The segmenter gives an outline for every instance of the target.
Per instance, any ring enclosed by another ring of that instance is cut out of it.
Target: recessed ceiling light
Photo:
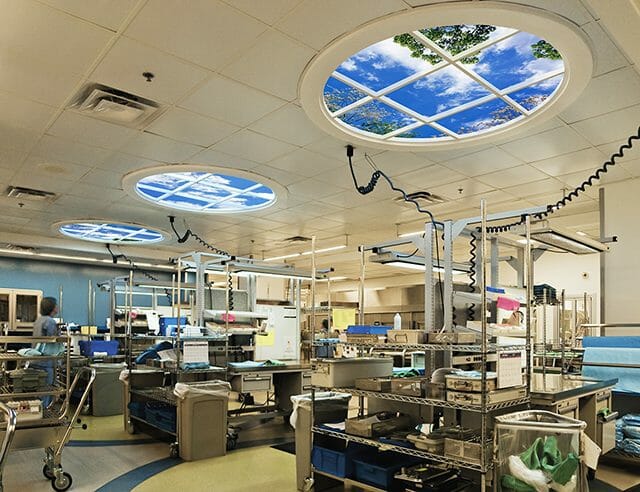
[[[466,6],[451,4],[430,6],[391,16],[368,25],[335,43],[317,57],[304,74],[301,89],[301,103],[311,118],[325,129],[355,137],[368,144],[376,143],[378,147],[419,147],[477,140],[535,119],[552,102],[563,96],[568,105],[567,93],[575,98],[591,77],[593,58],[582,35],[559,18],[537,12],[532,9],[477,5],[465,2]]]
[[[203,166],[175,165],[136,172],[124,177],[125,188],[130,189],[136,196],[154,204],[169,208],[191,212],[214,214],[226,213],[249,212],[266,208],[274,204],[278,198],[272,182],[266,178],[249,173],[230,169],[222,169]]]
[[[79,221],[75,222],[68,222],[57,225],[58,231],[64,235],[76,239],[104,243],[136,244],[153,243],[164,240],[165,236],[163,232],[142,226],[133,224],[107,222],[103,221]]]

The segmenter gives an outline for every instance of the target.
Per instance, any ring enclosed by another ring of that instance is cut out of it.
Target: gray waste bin
[[[226,381],[209,381],[209,382],[185,384],[177,383],[174,392],[177,397],[177,417],[179,454],[182,459],[189,461],[219,456],[226,454],[227,415],[230,386]]]
[[[120,374],[125,367],[125,364],[116,364],[107,363],[103,364],[91,364],[90,367],[96,369],[96,377],[91,389],[91,398],[92,414],[95,416],[108,416],[121,414],[123,411],[123,395],[119,378]]]

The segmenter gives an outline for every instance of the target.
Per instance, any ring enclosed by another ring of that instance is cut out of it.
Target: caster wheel
[[[130,422],[127,425],[127,432],[130,434],[136,434],[137,432],[137,430],[134,424]]]
[[[45,478],[49,480],[52,480],[54,477],[54,475],[49,465],[45,464],[43,467],[42,472]]]
[[[179,456],[179,447],[177,443],[174,443],[170,445],[170,457],[173,458],[178,458]]]
[[[52,488],[56,491],[60,492],[68,490],[72,484],[72,478],[70,474],[64,471],[58,478],[53,478],[51,482]]]

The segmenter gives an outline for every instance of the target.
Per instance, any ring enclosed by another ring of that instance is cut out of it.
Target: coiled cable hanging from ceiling
[[[574,198],[578,198],[589,187],[593,186],[595,181],[599,180],[603,174],[607,173],[609,169],[617,164],[617,159],[624,157],[625,151],[633,148],[633,144],[635,140],[640,140],[640,125],[635,134],[630,135],[626,141],[620,146],[618,150],[611,155],[609,159],[602,164],[602,166],[595,170],[592,174],[573,190],[567,193],[559,200],[556,203],[547,205],[545,211],[533,214],[533,217],[540,220],[546,218],[553,213],[569,204]],[[488,227],[486,232],[493,233],[506,232],[517,226],[521,225],[526,221],[523,215],[519,221],[499,226]]]
[[[132,270],[141,274],[146,278],[150,280],[155,282],[159,282],[158,278],[139,266],[131,259],[126,255],[122,253],[116,254],[112,251],[110,244],[105,244],[106,248],[110,254],[112,258],[113,263],[117,264],[118,260],[122,259],[129,264]],[[170,306],[173,304],[173,300],[172,295],[169,289],[165,288],[164,290],[166,298],[167,298]]]
[[[177,242],[181,244],[186,242],[190,238],[194,239],[204,247],[216,254],[226,256],[233,258],[228,252],[220,249],[212,245],[206,241],[188,227],[182,237],[177,231],[175,224],[175,216],[169,216],[168,218],[172,229],[177,238]],[[233,285],[231,276],[229,276],[228,282],[229,302],[229,309],[230,311],[234,310],[234,306]],[[211,308],[214,308],[212,304]]]
[[[477,237],[475,231],[471,231],[470,236],[470,253],[469,284],[470,291],[471,293],[475,292],[477,279],[476,280],[477,271],[476,273],[477,250]],[[467,311],[467,316],[470,321],[474,320],[475,316],[475,304],[469,304]]]
[[[374,171],[371,176],[369,183],[363,186],[358,184],[352,160],[354,153],[354,147],[351,145],[347,145],[347,155],[350,171],[355,188],[361,195],[366,195],[374,191],[380,179],[384,178],[388,185],[392,190],[401,194],[405,202],[413,204],[416,208],[418,212],[428,215],[435,231],[435,245],[437,265],[440,266],[440,256],[439,235],[437,232],[437,226],[442,224],[436,221],[434,216],[429,210],[423,209],[417,200],[409,196],[403,189],[396,186],[388,175],[377,168],[373,160],[368,154],[364,154],[365,159]],[[440,269],[438,269],[438,279],[440,298],[442,310],[444,310],[444,295]],[[406,257],[414,256],[415,252],[405,256]]]

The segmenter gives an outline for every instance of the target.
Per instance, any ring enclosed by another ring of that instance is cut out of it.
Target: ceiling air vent
[[[79,93],[70,107],[85,115],[113,123],[135,128],[141,128],[146,125],[162,111],[158,103],[120,90],[99,84],[92,83],[85,86]]]
[[[13,186],[9,186],[7,189],[6,196],[23,200],[42,201],[50,201],[56,196],[54,193],[41,190]]]
[[[445,201],[443,197],[424,191],[419,191],[407,194],[407,199],[414,200],[432,205],[437,204],[444,203]],[[403,196],[395,198],[395,202],[407,203]]]
[[[285,238],[282,242],[296,243],[303,242],[307,242],[311,241],[311,237],[297,236],[290,236],[292,237]]]

